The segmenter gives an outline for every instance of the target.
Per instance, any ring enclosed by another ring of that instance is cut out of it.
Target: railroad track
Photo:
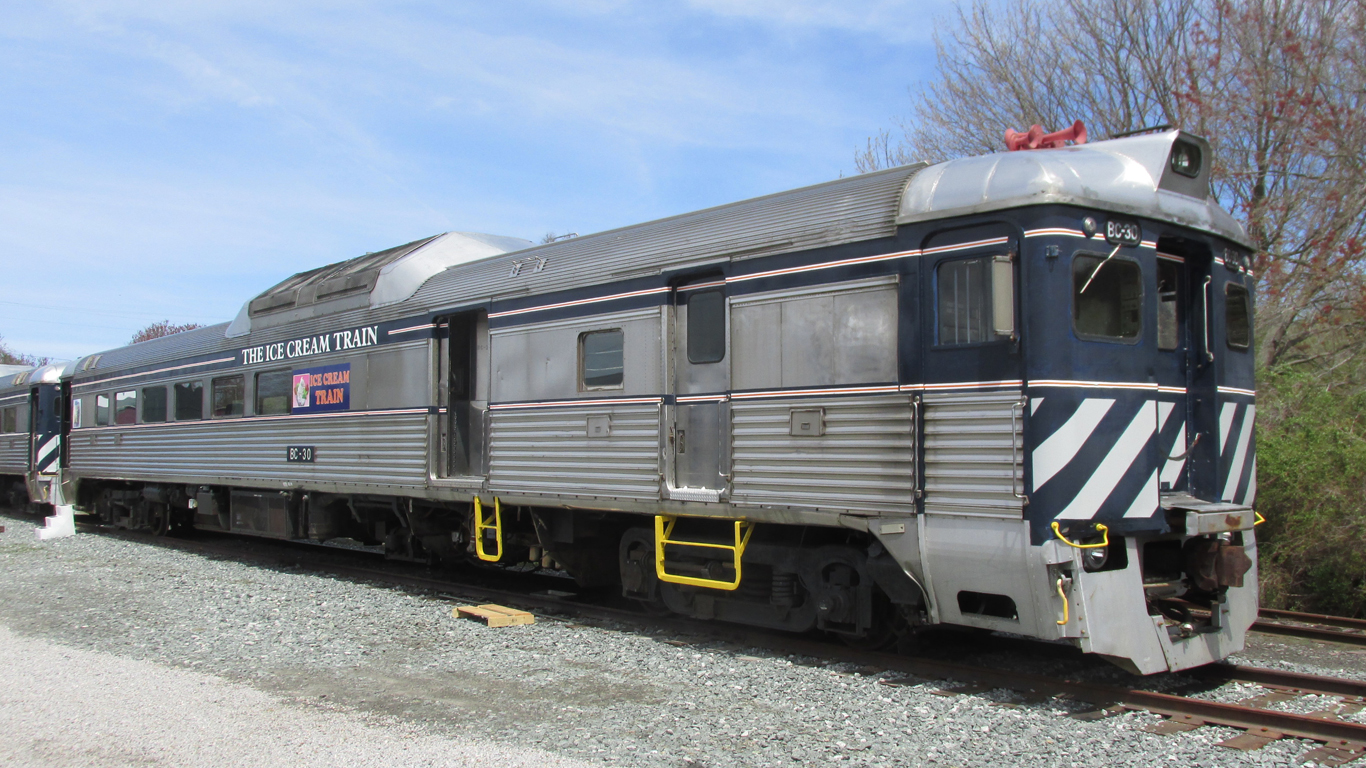
[[[1366,620],[1271,609],[1260,609],[1258,619],[1253,626],[1253,630],[1261,633],[1362,646],[1366,646]]]
[[[239,538],[161,538],[83,525],[83,530],[210,555],[253,560],[278,567],[306,568],[344,577],[431,592],[444,599],[466,602],[498,602],[533,612],[544,620],[581,622],[593,620],[664,631],[681,638],[693,637],[698,644],[720,640],[736,645],[851,664],[868,673],[884,673],[882,684],[907,685],[952,681],[940,691],[946,695],[983,693],[999,689],[1014,691],[1027,700],[1042,701],[1056,696],[1089,703],[1095,708],[1073,716],[1083,719],[1100,719],[1130,711],[1147,711],[1167,718],[1144,729],[1167,736],[1209,726],[1223,726],[1243,731],[1219,744],[1248,751],[1282,738],[1308,739],[1321,744],[1298,758],[1325,766],[1343,765],[1366,755],[1366,724],[1340,719],[1366,709],[1366,682],[1230,664],[1216,664],[1186,673],[1208,690],[1236,681],[1260,687],[1260,691],[1244,700],[1228,703],[1137,687],[1105,684],[954,661],[853,649],[836,643],[759,630],[646,615],[602,599],[577,595],[567,579],[518,575],[516,588],[454,581],[387,562],[372,554],[370,563],[351,552],[277,542],[278,546],[241,546]],[[1337,701],[1307,715],[1272,708],[1281,703],[1307,695],[1327,696]],[[1281,619],[1303,623],[1334,618],[1266,611],[1266,620],[1282,628]],[[1080,655],[1067,648],[1049,645],[1041,649],[1051,653]],[[1353,620],[1337,620],[1341,630],[1354,630]]]

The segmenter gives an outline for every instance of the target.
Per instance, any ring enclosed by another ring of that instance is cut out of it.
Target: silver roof
[[[450,232],[297,274],[246,301],[226,332],[229,338],[246,335],[254,329],[293,323],[305,318],[333,314],[361,307],[373,308],[402,302],[434,275],[455,265],[529,247],[531,240],[479,233]]]
[[[1018,151],[952,160],[930,166],[909,181],[902,198],[897,223],[902,224],[995,210],[1049,203],[1069,204],[1173,221],[1247,245],[1248,237],[1240,224],[1209,197],[1209,169],[1213,159],[1204,139],[1174,130],[1060,148]],[[1200,173],[1194,180],[1179,176],[1168,168],[1173,144],[1178,138],[1196,144],[1202,150],[1204,159]]]
[[[922,163],[847,178],[522,250],[517,253],[460,266],[435,276],[413,295],[412,302],[424,308],[452,306],[490,298],[508,298],[586,286],[703,264],[748,259],[766,255],[895,236],[897,203],[906,180],[925,167]],[[522,261],[526,266],[513,275],[514,261]]]

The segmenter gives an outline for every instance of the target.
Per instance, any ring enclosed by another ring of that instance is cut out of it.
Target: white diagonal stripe
[[[1225,403],[1220,413],[1220,441],[1219,450],[1221,459],[1226,448],[1228,436],[1237,407],[1235,403]]]
[[[1240,482],[1251,438],[1254,430],[1253,426],[1255,417],[1255,405],[1246,405],[1247,410],[1240,429],[1237,446],[1232,461],[1229,466],[1229,471],[1222,499],[1226,501],[1232,501]]]
[[[1128,510],[1122,516],[1126,518],[1137,517],[1150,517],[1157,509],[1159,504],[1158,471],[1154,470],[1142,487]]]
[[[1033,456],[1034,487],[1036,491],[1072,460],[1098,424],[1114,403],[1113,399],[1089,399],[1084,399],[1071,417],[1035,449]]]
[[[1176,404],[1169,402],[1158,402],[1157,407],[1158,419],[1158,425],[1157,427],[1159,432],[1164,429]]]
[[[42,464],[57,448],[60,442],[60,436],[51,438],[40,447],[37,460],[35,464]]]
[[[1040,397],[1036,398],[1031,398],[1031,408],[1030,412],[1031,416],[1035,414],[1044,401],[1044,398]]]
[[[1255,503],[1257,484],[1257,467],[1255,451],[1254,449],[1248,487],[1239,503],[1250,506]]]
[[[1167,459],[1161,473],[1161,481],[1167,483],[1169,487],[1175,484],[1180,475],[1188,456],[1175,460],[1168,457],[1188,452],[1185,439],[1186,435],[1186,425],[1182,424],[1170,450],[1167,454]]]
[[[1057,517],[1061,519],[1091,519],[1113,491],[1153,435],[1155,426],[1154,401],[1146,401],[1102,462],[1074,499]]]

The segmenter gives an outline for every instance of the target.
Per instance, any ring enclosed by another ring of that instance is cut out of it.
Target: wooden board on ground
[[[534,615],[528,612],[494,604],[487,604],[479,606],[458,606],[454,611],[454,615],[483,620],[490,627],[499,627],[534,624]]]

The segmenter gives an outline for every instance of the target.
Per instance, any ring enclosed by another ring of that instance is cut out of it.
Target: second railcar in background
[[[404,557],[552,563],[587,585],[618,585],[628,595],[682,614],[798,631],[821,629],[869,645],[928,624],[952,624],[1068,641],[1142,673],[1196,666],[1237,652],[1256,613],[1254,408],[1249,251],[1241,228],[1209,197],[1209,148],[1199,137],[1169,131],[1087,144],[901,167],[548,245],[453,232],[297,275],[248,301],[233,322],[88,356],[69,369],[68,445],[60,460],[63,493],[108,523],[167,530],[186,525],[288,539],[353,539]]]

